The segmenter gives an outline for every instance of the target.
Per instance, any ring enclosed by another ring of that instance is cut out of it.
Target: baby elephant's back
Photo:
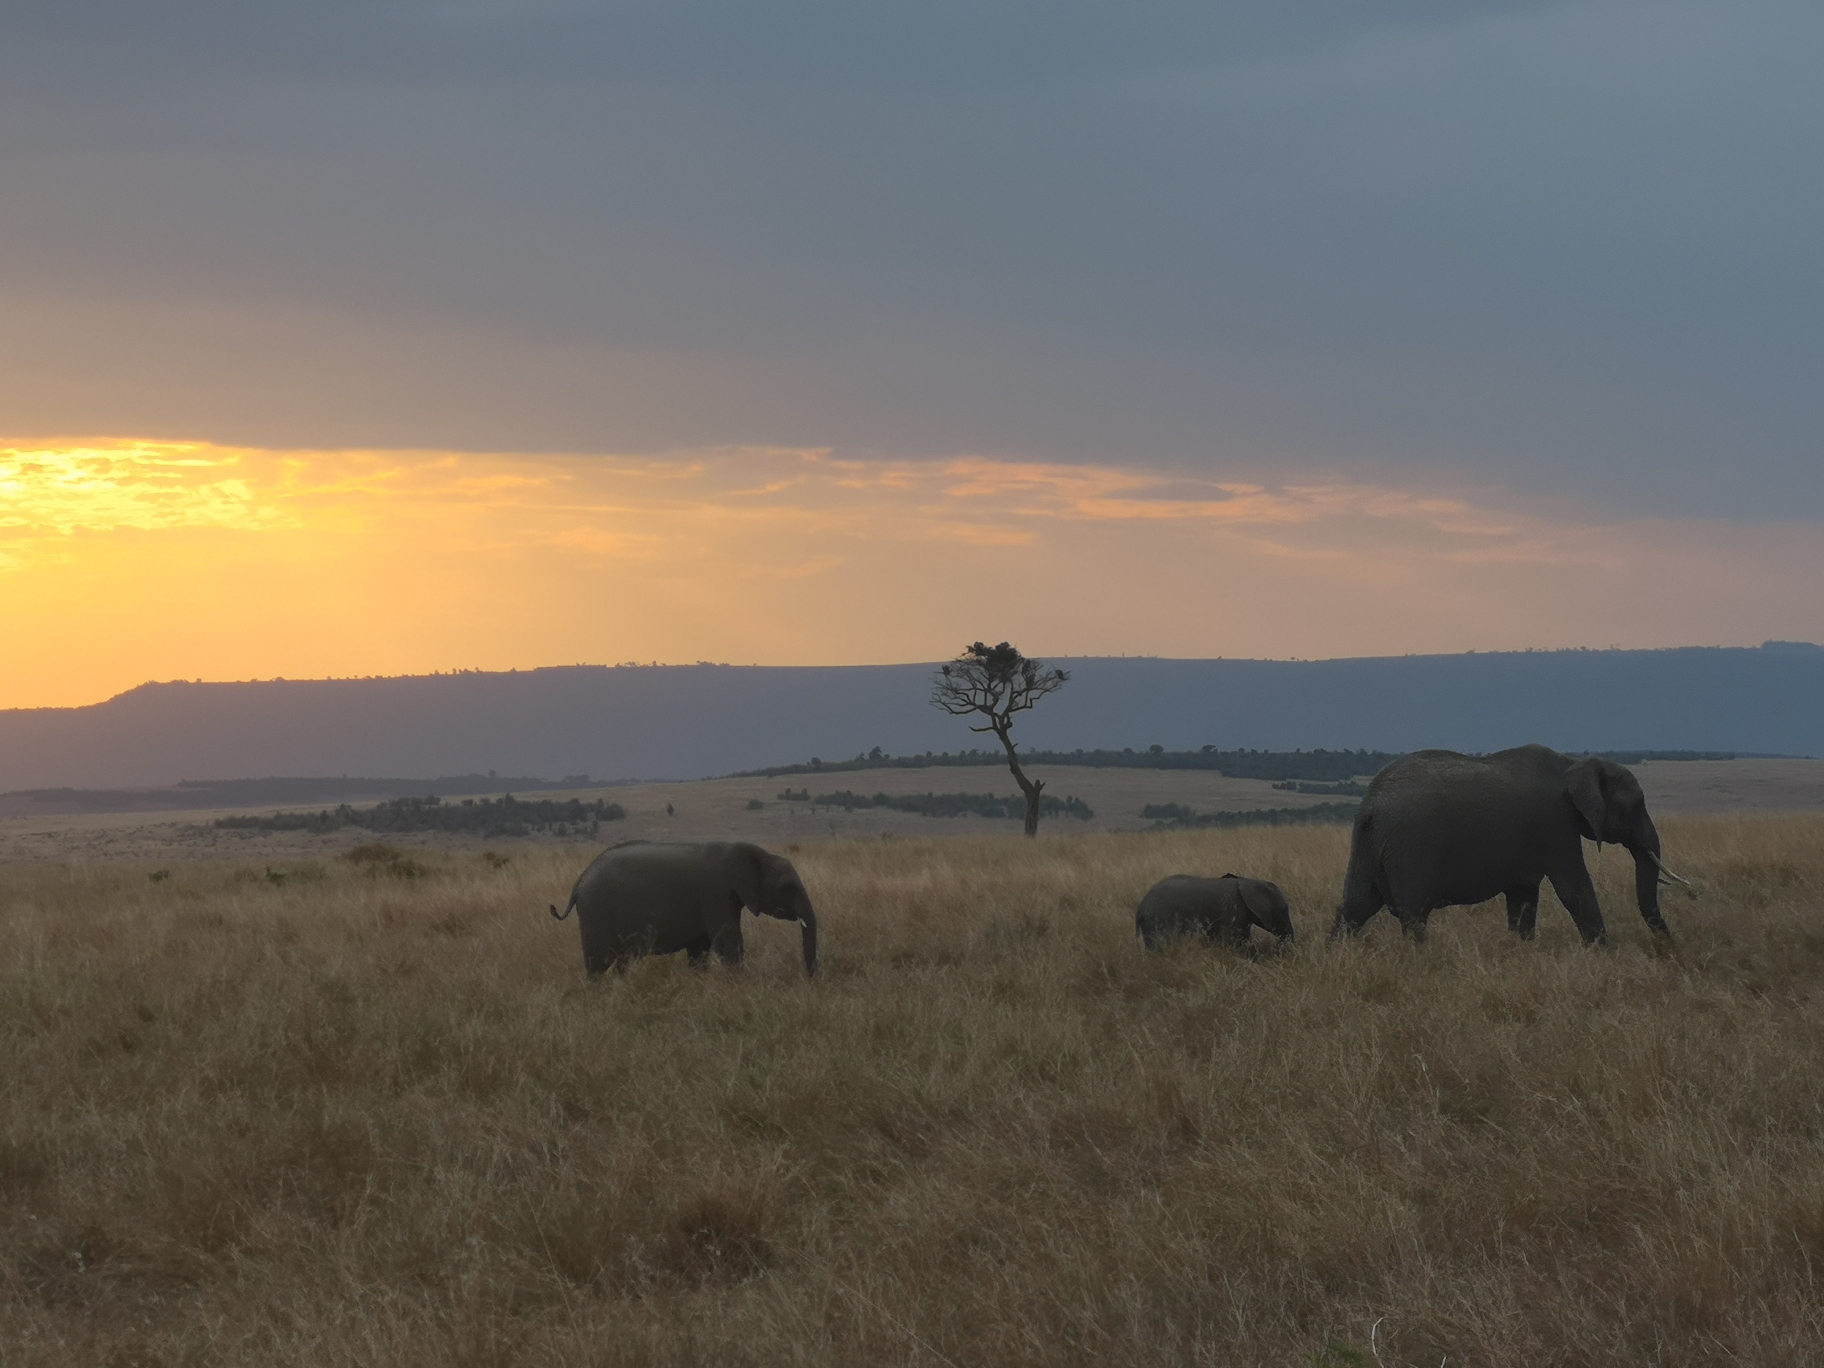
[[[1235,895],[1235,877],[1214,878],[1176,873],[1157,882],[1142,899],[1136,913],[1136,932],[1151,946],[1164,939],[1190,934],[1238,937],[1245,928],[1245,913]]]

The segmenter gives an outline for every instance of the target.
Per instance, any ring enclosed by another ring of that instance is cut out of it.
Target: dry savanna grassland
[[[1585,951],[1548,895],[1535,944],[1509,940],[1499,906],[1443,912],[1417,947],[1383,916],[1359,944],[1325,940],[1348,846],[1346,828],[825,841],[794,855],[822,915],[823,971],[804,980],[793,926],[750,919],[746,967],[693,972],[677,956],[585,982],[575,926],[549,920],[591,848],[533,844],[350,859],[43,862],[0,865],[0,1360],[10,1365],[1213,1364],[1818,1364],[1824,1355],[1824,815],[1670,816],[1661,819],[1669,862],[1701,886],[1698,900],[1667,896],[1675,943],[1654,946],[1631,908],[1626,854],[1591,851],[1614,945]],[[1233,869],[1279,880],[1293,901],[1300,939],[1288,955],[1191,946],[1147,956],[1132,938],[1135,902],[1164,873]]]

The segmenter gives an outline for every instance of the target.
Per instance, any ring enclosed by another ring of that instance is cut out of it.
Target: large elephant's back
[[[1358,829],[1370,830],[1383,840],[1394,833],[1415,827],[1438,828],[1448,826],[1467,812],[1501,805],[1513,782],[1510,776],[1482,760],[1451,751],[1431,750],[1414,753],[1389,764],[1372,780],[1358,815]]]

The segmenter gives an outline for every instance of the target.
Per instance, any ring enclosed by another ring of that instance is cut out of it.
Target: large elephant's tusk
[[[1670,870],[1655,853],[1652,857],[1662,877],[1661,882],[1672,881],[1690,887],[1694,887],[1690,881]]]

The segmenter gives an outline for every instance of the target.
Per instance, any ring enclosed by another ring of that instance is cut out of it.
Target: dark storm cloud
[[[25,324],[0,353],[4,409],[38,430],[149,430],[232,441],[629,449],[731,442],[831,445],[913,455],[976,451],[1190,466],[1260,478],[1320,472],[1412,479],[1419,470],[1664,512],[1824,514],[1819,177],[1824,12],[1811,5],[964,5],[64,5],[5,20],[0,99],[0,303]]]

